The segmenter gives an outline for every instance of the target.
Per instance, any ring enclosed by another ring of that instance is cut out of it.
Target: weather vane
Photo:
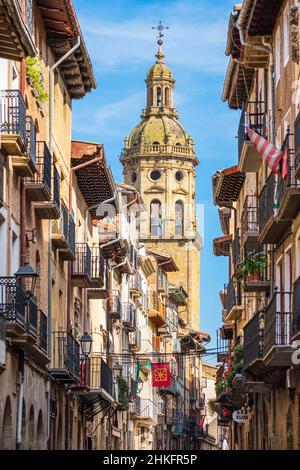
[[[160,20],[159,23],[157,27],[152,27],[153,30],[158,30],[159,34],[158,36],[158,40],[157,42],[159,46],[159,51],[161,51],[161,48],[163,44],[163,38],[164,36],[163,31],[170,28],[167,26],[163,26],[162,22]]]

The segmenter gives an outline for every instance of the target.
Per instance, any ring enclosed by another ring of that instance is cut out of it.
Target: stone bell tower
[[[171,71],[164,62],[163,44],[161,31],[163,27],[160,23],[159,29],[160,32],[155,64],[149,70],[146,81],[147,89],[147,108],[142,112],[141,121],[132,131],[129,138],[125,138],[125,145],[121,158],[124,169],[124,179],[126,184],[135,186],[142,196],[146,209],[146,213],[140,222],[141,241],[150,249],[159,253],[172,255],[180,271],[169,276],[171,282],[184,288],[188,294],[188,303],[185,320],[190,329],[200,330],[200,256],[201,242],[197,230],[195,203],[195,168],[198,163],[195,153],[194,142],[178,121],[178,115],[173,103],[173,94],[175,81]]]

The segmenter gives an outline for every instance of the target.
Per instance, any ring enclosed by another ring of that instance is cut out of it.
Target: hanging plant
[[[121,377],[118,380],[118,400],[121,405],[125,407],[126,406],[128,405],[128,389],[129,391],[128,385],[125,379]]]
[[[37,56],[33,57],[26,57],[26,77],[30,83],[37,99],[40,105],[44,105],[48,99],[48,94],[45,88],[45,84],[43,76],[41,70],[41,61],[40,57]]]
[[[217,411],[217,406],[215,402],[215,400],[211,399],[210,398],[207,402],[208,409],[210,416],[213,416]]]
[[[244,282],[250,279],[256,280],[260,278],[260,276],[264,270],[267,266],[267,258],[265,254],[260,252],[256,253],[257,252],[251,252],[246,254],[244,258],[239,264],[237,268],[236,279]]]

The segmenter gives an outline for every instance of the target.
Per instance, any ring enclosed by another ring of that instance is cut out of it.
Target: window
[[[286,9],[283,16],[283,46],[284,62],[284,66],[288,63],[289,57],[289,17],[288,8],[286,8]]]
[[[156,237],[161,238],[162,234],[162,217],[161,202],[157,200],[155,200],[151,202],[150,211],[150,231],[151,237]]]
[[[162,94],[161,89],[159,86],[157,89],[157,107],[161,107],[162,103]]]
[[[184,229],[183,231],[184,225],[184,213],[183,202],[181,201],[177,201],[175,205],[175,236],[178,237],[182,237],[183,235]]]
[[[168,86],[165,90],[165,105],[168,107],[170,105],[169,100],[169,89]]]
[[[278,28],[275,39],[275,74],[276,86],[280,78],[280,58],[281,54],[280,39],[280,28]]]
[[[134,171],[131,176],[131,182],[134,183],[137,181],[137,175]]]
[[[183,179],[183,173],[181,171],[177,171],[175,175],[175,179],[176,177],[177,182],[181,182]]]
[[[161,172],[158,170],[153,170],[150,174],[150,179],[153,181],[158,181],[161,177]]]

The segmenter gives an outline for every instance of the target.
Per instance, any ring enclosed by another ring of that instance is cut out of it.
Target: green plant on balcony
[[[48,99],[48,94],[45,88],[45,84],[43,76],[41,70],[41,61],[40,57],[36,56],[34,57],[27,57],[25,62],[26,64],[26,77],[28,81],[29,81],[31,85],[35,95],[40,105],[44,105]]]
[[[265,254],[260,252],[250,252],[245,255],[243,260],[239,263],[235,277],[237,281],[242,281],[244,284],[248,280],[259,280],[261,274],[267,266],[267,258]]]
[[[217,376],[215,385],[216,395],[220,395],[220,393],[225,392],[230,392],[232,387],[233,380],[236,375],[242,372],[243,368],[243,345],[237,344],[233,351],[233,356],[229,359],[227,361],[222,367],[223,367],[222,373]]]
[[[128,406],[129,398],[129,388],[126,380],[122,377],[121,376],[118,380],[118,401],[122,408],[126,408]]]

